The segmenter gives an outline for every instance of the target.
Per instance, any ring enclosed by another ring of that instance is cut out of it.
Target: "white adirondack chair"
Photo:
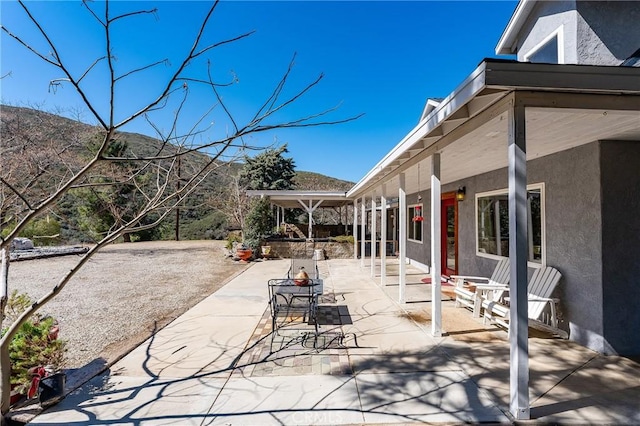
[[[499,260],[490,278],[475,276],[452,275],[451,277],[455,282],[454,294],[456,294],[455,307],[465,306],[473,310],[473,317],[480,317],[482,297],[481,299],[481,292],[486,292],[485,298],[491,296],[491,300],[499,300],[502,296],[504,289],[508,288],[510,273],[510,267],[509,258]],[[465,287],[465,282],[476,286],[476,291],[472,291]]]
[[[559,301],[550,297],[561,279],[561,273],[553,267],[547,266],[535,270],[528,284],[528,315],[529,321],[532,325],[541,327],[560,335],[566,334],[557,328],[558,323],[557,319],[556,304]],[[509,304],[509,298],[505,297],[503,301],[486,299],[482,301],[482,307],[484,310],[484,322],[489,321],[493,323],[497,323],[509,329],[509,319],[510,313]],[[549,309],[549,317],[547,321],[543,318],[545,309],[548,305]]]

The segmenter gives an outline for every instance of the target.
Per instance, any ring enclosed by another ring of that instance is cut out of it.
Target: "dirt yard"
[[[116,244],[106,247],[95,255],[73,278],[57,297],[41,309],[41,313],[56,317],[60,324],[60,337],[68,342],[67,368],[79,368],[91,363],[108,363],[118,358],[146,339],[157,328],[161,328],[224,285],[229,279],[248,267],[224,256],[224,241],[186,241],[180,242],[164,241]],[[9,291],[16,289],[34,299],[41,297],[55,285],[65,273],[80,259],[73,255],[55,258],[10,262]]]

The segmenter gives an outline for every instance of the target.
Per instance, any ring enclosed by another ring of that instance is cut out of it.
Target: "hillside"
[[[79,171],[95,154],[100,138],[100,129],[62,116],[23,107],[0,106],[0,156],[2,160],[1,176],[4,181],[0,190],[0,223],[4,227],[11,226],[12,218],[20,218],[27,209],[27,204],[36,205],[51,194],[51,190]],[[61,242],[91,241],[99,230],[109,226],[107,217],[126,215],[126,209],[118,208],[114,214],[116,203],[131,203],[133,185],[125,186],[121,176],[132,173],[141,158],[155,155],[159,152],[171,155],[177,148],[145,135],[123,132],[116,137],[111,148],[118,151],[118,155],[133,159],[129,162],[121,162],[116,165],[109,163],[95,170],[88,179],[91,183],[107,181],[121,182],[117,192],[103,193],[98,190],[73,190],[59,201],[47,217],[47,224],[51,216],[60,224]],[[228,226],[238,226],[227,206],[232,198],[233,178],[238,175],[243,164],[216,162],[213,173],[208,176],[188,201],[180,206],[180,237],[184,239],[223,238]],[[297,171],[295,179],[296,190],[313,190],[347,191],[353,183],[311,172]],[[182,182],[211,158],[198,152],[183,157],[180,167]],[[175,214],[166,220],[152,232],[137,237],[143,239],[169,239],[175,237]],[[100,215],[87,216],[87,210],[103,210]],[[153,175],[141,181],[146,185],[153,185]],[[42,235],[51,235],[48,231],[30,232]],[[154,165],[159,170],[167,166],[159,163]]]

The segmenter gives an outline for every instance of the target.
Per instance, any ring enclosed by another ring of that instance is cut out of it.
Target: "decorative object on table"
[[[300,267],[299,272],[295,275],[294,279],[294,283],[298,286],[305,286],[309,284],[309,276],[305,270],[304,267]]]

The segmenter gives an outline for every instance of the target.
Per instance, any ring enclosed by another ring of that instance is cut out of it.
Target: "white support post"
[[[501,240],[502,242],[501,230],[499,225],[495,227],[496,237],[496,253],[498,256],[502,256],[502,249]],[[494,219],[494,223],[499,224],[501,223],[500,218],[500,200],[495,200]]]
[[[431,297],[432,325],[432,335],[435,337],[442,337],[441,276],[442,244],[441,231],[442,227],[441,204],[440,153],[435,153],[431,159],[431,167],[432,171],[431,178],[431,219],[430,223],[431,227],[431,285],[432,293]]]
[[[386,190],[386,186],[384,183],[381,188],[381,196],[380,200],[381,210],[381,229],[380,252],[380,258],[381,262],[380,273],[380,284],[382,287],[386,286],[386,255],[387,233],[387,202],[385,194]]]
[[[361,247],[360,266],[364,268],[365,262],[365,249],[366,227],[366,198],[363,196],[361,200]]]
[[[308,237],[309,239],[313,238],[313,216],[312,218],[313,213],[312,204],[312,200],[309,200],[309,207],[307,211],[308,213]]]
[[[399,215],[398,223],[399,231],[399,259],[398,257],[399,265],[399,303],[405,303],[406,278],[406,259],[407,227],[407,214],[406,201],[405,178],[405,174],[400,172],[399,179]]]
[[[0,298],[3,307],[7,301],[9,293],[9,289],[8,285],[9,281],[8,275],[9,271],[10,253],[8,247],[0,250]]]
[[[308,206],[303,203],[302,200],[298,199],[299,204],[301,204],[308,214],[308,238],[313,238],[313,219],[312,215],[315,210],[321,205],[324,200],[320,200],[314,205],[312,200],[308,200]]]
[[[354,240],[353,247],[354,256],[354,260],[357,260],[358,256],[358,228],[357,230],[358,222],[358,217],[357,200],[353,200],[353,236]]]
[[[375,277],[376,269],[376,260],[377,252],[376,248],[377,238],[376,232],[377,226],[377,212],[376,195],[374,190],[372,195],[371,204],[371,277]]]
[[[528,323],[527,278],[527,229],[526,148],[525,107],[516,103],[509,111],[508,170],[509,184],[509,242],[510,276],[510,411],[517,420],[530,420],[529,381]]]

